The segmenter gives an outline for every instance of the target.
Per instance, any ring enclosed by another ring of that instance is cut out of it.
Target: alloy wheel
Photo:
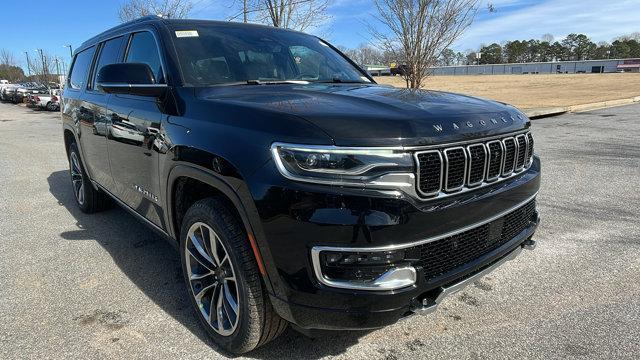
[[[71,160],[70,168],[71,178],[75,196],[79,204],[83,205],[85,200],[84,196],[85,194],[84,189],[84,185],[83,176],[78,157],[75,152],[71,152],[70,158]]]
[[[185,243],[185,251],[187,274],[191,292],[202,315],[211,328],[222,336],[230,336],[237,327],[239,319],[239,298],[238,285],[229,254],[221,240],[211,227],[201,222],[196,222],[189,229]]]

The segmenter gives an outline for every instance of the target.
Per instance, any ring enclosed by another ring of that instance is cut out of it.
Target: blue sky
[[[610,41],[617,36],[640,31],[640,5],[638,0],[575,0],[492,0],[497,12],[489,13],[483,5],[474,23],[454,45],[455,50],[477,49],[482,44],[517,39],[540,38],[543,34],[550,33],[558,40],[571,32],[581,32],[590,36],[593,41]],[[0,47],[12,51],[24,67],[26,50],[30,56],[37,56],[35,49],[40,48],[53,55],[68,61],[69,55],[64,45],[70,44],[75,47],[92,36],[119,23],[117,10],[122,0],[61,0],[52,2],[43,0],[18,1],[4,0],[0,6],[0,23],[4,30],[0,36]],[[312,31],[336,45],[355,47],[368,41],[366,22],[375,22],[372,0],[332,0],[329,12],[332,18],[323,26]],[[238,13],[238,0],[192,0],[195,5],[191,13],[192,18],[224,20]]]

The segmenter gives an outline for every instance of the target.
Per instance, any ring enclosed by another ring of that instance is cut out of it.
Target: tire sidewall
[[[76,143],[72,143],[69,148],[69,155],[68,159],[69,163],[69,174],[74,198],[77,206],[82,210],[86,212],[89,208],[90,195],[88,191],[92,185],[89,181],[79,152]],[[72,164],[72,154],[75,153],[78,160],[79,167],[82,174],[82,178],[84,195],[85,202],[82,204],[79,202],[74,188],[71,174]]]
[[[227,228],[231,226],[238,226],[238,224],[224,224],[222,220],[212,212],[213,208],[208,211],[206,207],[194,206],[188,211],[183,220],[180,235],[180,253],[183,276],[187,293],[191,304],[199,320],[208,333],[216,342],[227,350],[231,352],[241,344],[243,344],[249,330],[251,318],[256,318],[250,314],[253,310],[249,307],[248,298],[249,300],[248,288],[246,285],[246,275],[243,269],[238,265],[242,261],[238,257],[237,250],[229,240],[229,234]],[[201,222],[206,224],[212,228],[219,237],[231,259],[231,264],[236,277],[239,297],[239,321],[236,328],[232,334],[228,336],[222,336],[215,331],[203,316],[198,307],[189,281],[185,255],[186,249],[186,240],[189,229],[195,222]]]

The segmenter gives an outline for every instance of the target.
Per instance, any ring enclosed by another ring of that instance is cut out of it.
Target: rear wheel
[[[69,155],[70,173],[73,191],[76,199],[76,203],[81,210],[86,213],[94,213],[108,208],[110,204],[110,200],[106,194],[99,190],[95,189],[84,169],[76,144],[72,143],[69,148]]]
[[[272,307],[261,280],[256,261],[240,222],[222,201],[212,198],[197,201],[186,213],[182,223],[180,250],[184,275],[190,299],[199,319],[212,339],[219,345],[228,351],[238,354],[248,352],[276,338],[287,327],[287,322],[278,316]]]
[[[48,102],[46,105],[46,109],[49,111],[56,111],[55,106],[52,102]]]

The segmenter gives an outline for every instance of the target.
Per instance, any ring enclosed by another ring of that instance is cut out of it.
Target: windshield
[[[361,72],[321,40],[313,36],[287,31],[256,27],[247,27],[212,25],[197,25],[188,29],[174,31],[175,41],[180,64],[186,85],[197,86],[208,86],[243,83],[247,84],[274,83],[291,81],[328,82],[370,82]]]

